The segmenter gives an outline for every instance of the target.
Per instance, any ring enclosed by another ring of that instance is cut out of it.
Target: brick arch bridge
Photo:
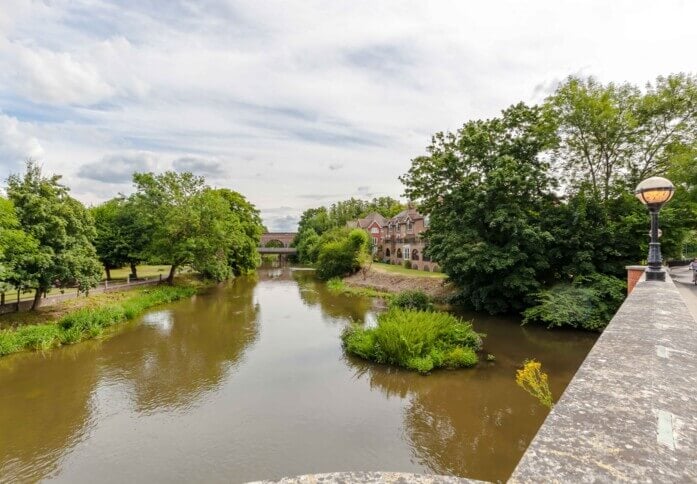
[[[296,248],[289,247],[297,234],[298,233],[288,232],[270,232],[262,234],[260,242],[259,252],[267,254],[292,254],[296,253]]]

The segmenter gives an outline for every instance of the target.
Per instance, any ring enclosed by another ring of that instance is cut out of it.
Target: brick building
[[[392,264],[404,265],[407,260],[413,269],[429,271],[438,270],[438,264],[424,255],[425,241],[421,235],[428,228],[428,218],[422,215],[413,208],[410,208],[401,212],[391,219],[386,219],[378,213],[371,213],[365,218],[350,222],[348,226],[354,228],[358,227],[367,231],[372,238],[375,256],[381,261]]]

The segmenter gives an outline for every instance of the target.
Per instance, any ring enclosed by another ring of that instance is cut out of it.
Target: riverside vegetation
[[[424,374],[436,368],[461,368],[474,366],[478,361],[476,352],[482,348],[482,337],[472,329],[471,324],[447,313],[393,307],[378,316],[377,327],[365,329],[355,325],[348,326],[342,334],[343,345],[348,353],[379,363],[395,365]]]
[[[62,317],[57,321],[53,323],[27,325],[0,331],[0,356],[23,351],[34,350],[45,350],[62,345],[73,344],[84,340],[98,337],[107,329],[115,325],[135,318],[151,307],[188,297],[193,295],[198,291],[193,284],[186,284],[148,288],[134,293],[129,297],[120,302],[108,304],[95,308],[81,308]]]

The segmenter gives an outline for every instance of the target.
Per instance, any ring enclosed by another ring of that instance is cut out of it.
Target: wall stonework
[[[669,276],[666,282],[640,280],[600,337],[526,451],[509,482],[697,482],[697,324]]]

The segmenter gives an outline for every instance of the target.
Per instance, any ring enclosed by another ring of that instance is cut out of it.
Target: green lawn
[[[372,263],[372,269],[378,272],[389,273],[415,277],[426,277],[444,279],[448,277],[443,273],[422,271],[418,270],[408,269],[400,265],[395,265],[380,263]]]
[[[170,265],[137,265],[137,274],[139,278],[145,278],[156,277],[161,273],[164,279],[169,273]],[[126,266],[126,267],[111,270],[111,275],[112,281],[126,280],[126,278],[130,272],[130,267]],[[106,280],[106,273],[104,272],[102,277]]]

